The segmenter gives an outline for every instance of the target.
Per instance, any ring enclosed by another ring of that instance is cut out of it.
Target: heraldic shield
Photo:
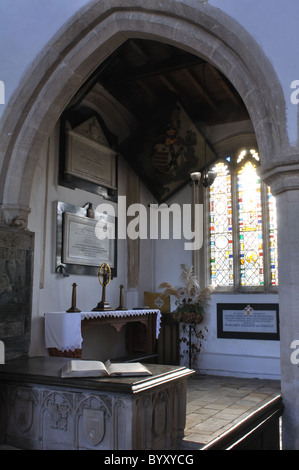
[[[34,410],[34,405],[33,396],[31,396],[30,392],[24,390],[19,391],[15,400],[14,409],[14,419],[17,426],[20,431],[24,433],[28,431],[31,427],[33,422]]]
[[[105,432],[105,413],[103,410],[85,409],[83,411],[83,425],[84,435],[89,444],[95,446],[99,444],[102,440],[104,436]]]

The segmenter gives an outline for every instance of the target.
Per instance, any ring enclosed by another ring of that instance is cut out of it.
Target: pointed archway
[[[104,1],[96,5],[92,2],[72,18],[46,46],[29,70],[7,106],[1,121],[1,128],[3,147],[3,164],[1,169],[0,200],[2,208],[2,220],[7,223],[17,216],[27,220],[30,192],[35,166],[41,150],[59,117],[69,101],[98,65],[129,37],[139,37],[163,41],[202,57],[220,70],[231,82],[239,93],[247,108],[256,134],[263,166],[267,168],[284,153],[283,148],[287,143],[283,94],[274,70],[255,41],[234,21],[215,8],[205,4],[193,6],[179,1],[163,1],[163,8],[157,1],[144,1],[141,8],[139,1],[132,1],[128,7],[124,8],[120,0],[109,3],[109,8]]]
[[[297,248],[291,245],[295,240],[287,240],[287,231],[283,231],[292,208],[288,210],[288,191],[285,192],[286,177],[293,195],[293,211],[297,213],[298,177],[290,163],[296,163],[294,158],[288,162],[287,156],[293,153],[288,141],[284,95],[274,69],[257,43],[240,25],[218,9],[199,2],[175,0],[144,0],[141,5],[140,0],[130,0],[124,8],[122,0],[113,0],[109,2],[90,2],[74,16],[69,21],[44,48],[29,69],[6,107],[0,123],[1,143],[0,192],[1,221],[10,224],[15,217],[22,218],[26,227],[29,210],[30,193],[34,174],[34,170],[42,149],[64,109],[77,91],[100,64],[128,38],[145,38],[168,43],[203,58],[221,71],[237,90],[248,110],[257,140],[262,164],[261,170],[273,184],[276,192],[285,191],[279,207],[282,214],[280,246],[288,254],[289,265],[297,274]],[[288,290],[289,276],[286,270],[280,278],[281,313],[288,314],[288,321],[297,327],[297,290]],[[291,401],[296,395],[296,388],[287,401],[291,435],[299,419],[297,415],[293,418]],[[287,374],[290,367],[286,350],[283,364]],[[284,171],[285,178],[277,178],[278,171]],[[289,347],[287,334],[283,346]],[[285,382],[290,390],[289,383],[291,379]]]

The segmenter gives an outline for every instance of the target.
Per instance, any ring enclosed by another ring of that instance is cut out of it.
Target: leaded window
[[[217,175],[209,190],[210,238],[210,262],[211,284],[219,287],[236,288],[256,287],[261,290],[278,284],[277,239],[277,224],[275,200],[266,184],[260,181],[257,170],[259,163],[259,156],[255,150],[244,150],[235,158],[231,157],[222,160],[215,164],[213,170]]]

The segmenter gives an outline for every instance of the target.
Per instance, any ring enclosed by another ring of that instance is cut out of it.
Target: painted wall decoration
[[[192,121],[178,101],[167,106],[156,115],[147,126],[123,144],[120,148],[121,153],[130,164],[158,202],[162,204],[190,181],[190,173],[194,171],[201,171],[205,164],[205,150],[207,165],[216,159],[215,153],[208,142],[205,149],[205,139],[201,132]]]

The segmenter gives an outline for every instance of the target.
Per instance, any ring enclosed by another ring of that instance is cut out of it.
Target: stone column
[[[282,166],[270,171],[264,179],[271,187],[272,194],[276,197],[278,218],[279,292],[280,326],[281,364],[281,384],[284,409],[282,421],[282,431],[283,449],[299,449],[299,364],[293,363],[299,361],[299,346],[297,356],[291,346],[293,342],[297,340],[299,345],[299,164]]]

